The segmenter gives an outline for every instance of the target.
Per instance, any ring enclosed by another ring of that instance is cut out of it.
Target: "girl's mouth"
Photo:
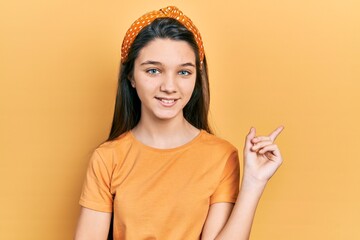
[[[161,98],[158,97],[155,98],[160,101],[160,102],[163,106],[170,107],[174,105],[178,99]]]

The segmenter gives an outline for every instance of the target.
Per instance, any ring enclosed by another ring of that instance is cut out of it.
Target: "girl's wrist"
[[[268,181],[266,180],[262,180],[250,175],[246,174],[242,177],[241,188],[242,190],[251,191],[258,191],[262,193],[265,188]]]
[[[251,203],[257,205],[257,204],[261,197],[266,186],[267,180],[266,182],[262,181],[254,180],[252,177],[244,175],[242,179],[242,180],[238,197],[237,201],[240,202],[244,202]]]

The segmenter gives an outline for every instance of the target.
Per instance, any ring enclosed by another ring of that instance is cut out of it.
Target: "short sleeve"
[[[226,164],[222,174],[221,179],[218,186],[213,194],[210,198],[210,204],[212,204],[218,202],[228,202],[235,203],[239,192],[239,183],[240,173],[239,160],[237,151],[234,151],[229,157]]]
[[[106,162],[102,158],[97,150],[95,150],[91,157],[87,170],[79,203],[81,206],[92,209],[97,211],[108,212],[112,212],[113,206],[113,196],[111,193],[111,179],[112,173],[111,166],[107,166]]]

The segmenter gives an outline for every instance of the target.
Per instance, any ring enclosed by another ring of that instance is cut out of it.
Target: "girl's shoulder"
[[[104,142],[97,147],[94,152],[95,152],[104,160],[106,161],[113,160],[115,156],[117,158],[126,153],[131,146],[132,144],[132,140],[130,136],[129,132],[125,132],[118,137],[112,140]]]
[[[228,141],[220,137],[213,134],[211,134],[203,130],[202,133],[202,137],[201,141],[199,141],[204,147],[209,148],[216,150],[231,151],[231,152],[236,151],[237,151],[236,147]]]
[[[131,143],[131,138],[130,133],[129,131],[122,134],[116,138],[112,140],[109,140],[99,145],[100,146],[96,149],[111,149],[120,147],[123,145],[127,146],[126,145]]]

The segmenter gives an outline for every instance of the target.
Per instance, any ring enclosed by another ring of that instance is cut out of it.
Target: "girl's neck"
[[[191,125],[184,117],[180,119],[176,119],[160,121],[153,121],[149,122],[143,119],[141,119],[136,127],[131,130],[136,139],[148,146],[161,149],[168,149],[178,147],[185,144],[189,142],[193,139],[199,134],[200,130]]]

